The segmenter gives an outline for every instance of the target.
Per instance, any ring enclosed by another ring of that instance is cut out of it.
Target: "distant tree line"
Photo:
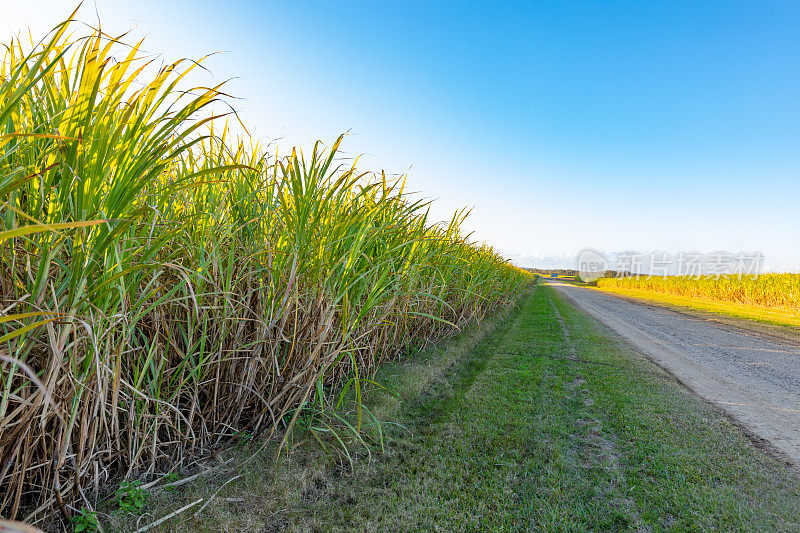
[[[542,276],[549,276],[556,273],[559,276],[578,276],[578,271],[573,269],[551,269],[529,268],[525,268],[523,269]],[[602,277],[609,278],[632,276],[632,274],[626,271],[605,270]]]

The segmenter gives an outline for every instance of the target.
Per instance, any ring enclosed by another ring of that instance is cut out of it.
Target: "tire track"
[[[577,442],[577,453],[581,459],[580,468],[602,468],[612,474],[610,486],[605,488],[609,497],[627,511],[633,522],[633,529],[642,532],[650,532],[651,528],[643,522],[636,502],[627,496],[628,486],[624,471],[624,455],[614,435],[610,435],[604,430],[602,422],[591,412],[594,405],[590,392],[586,387],[586,379],[578,372],[577,377],[569,385],[570,393],[585,409],[575,422],[576,432],[573,436]],[[569,360],[582,361],[573,342],[567,325],[551,298],[547,298],[561,329],[563,341],[570,354]]]

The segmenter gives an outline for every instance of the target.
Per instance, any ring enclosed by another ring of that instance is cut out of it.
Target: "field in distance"
[[[597,288],[623,296],[648,299],[653,301],[782,326],[800,327],[800,274],[764,274],[757,276],[705,276],[701,277],[681,276],[652,276],[601,278],[597,280]]]

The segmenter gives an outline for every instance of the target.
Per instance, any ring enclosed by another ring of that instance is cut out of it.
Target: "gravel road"
[[[576,305],[601,321],[698,394],[726,411],[757,440],[764,439],[795,465],[800,465],[800,338],[794,341],[749,328],[744,328],[646,303],[640,303],[599,291],[548,279],[548,284],[562,292]]]

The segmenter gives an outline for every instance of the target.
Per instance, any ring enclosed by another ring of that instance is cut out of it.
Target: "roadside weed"
[[[141,486],[142,482],[137,480],[131,481],[127,480],[122,482],[115,494],[117,503],[122,511],[127,512],[140,512],[145,508],[149,495]]]
[[[99,521],[96,513],[85,508],[81,508],[79,512],[71,520],[74,533],[93,533],[99,530]]]

